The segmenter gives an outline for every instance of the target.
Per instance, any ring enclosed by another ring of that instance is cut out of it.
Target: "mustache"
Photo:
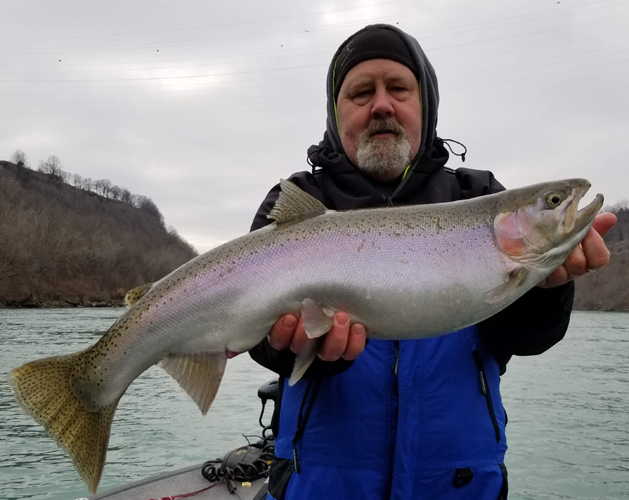
[[[404,134],[403,128],[399,125],[395,119],[391,118],[383,118],[385,119],[376,118],[371,121],[368,126],[367,131],[368,136],[372,136],[375,134],[383,132],[389,132],[399,136]]]

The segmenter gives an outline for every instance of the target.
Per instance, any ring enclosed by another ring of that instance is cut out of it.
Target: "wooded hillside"
[[[37,172],[10,162],[0,161],[0,306],[77,305],[95,305],[122,304],[125,293],[133,287],[157,280],[197,255],[194,249],[172,230],[166,230],[158,208],[147,197],[139,197],[145,201],[134,206],[125,201],[112,199],[91,191],[67,184],[57,175]],[[601,270],[577,279],[575,309],[588,310],[614,310],[629,311],[629,208],[621,204],[612,210],[618,217],[618,223],[605,238],[612,255],[610,264]]]
[[[158,280],[196,255],[195,250],[172,230],[167,230],[157,207],[152,203],[143,209],[68,185],[51,174],[36,172],[9,162],[0,161],[0,306],[75,305],[121,304],[126,292],[137,285]]]
[[[611,253],[610,263],[602,269],[578,278],[576,284],[575,309],[585,310],[620,311],[629,311],[629,208],[617,208],[612,211],[618,216],[618,222],[604,238]]]

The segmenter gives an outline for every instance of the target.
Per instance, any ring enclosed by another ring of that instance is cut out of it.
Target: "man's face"
[[[378,181],[392,180],[401,175],[419,149],[421,138],[421,104],[419,86],[417,80],[409,68],[402,64],[388,59],[372,59],[357,64],[347,73],[340,90],[337,102],[337,112],[340,137],[344,148],[351,162],[367,175]]]

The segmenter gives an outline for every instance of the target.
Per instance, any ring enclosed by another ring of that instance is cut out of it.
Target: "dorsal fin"
[[[278,199],[274,207],[267,217],[275,220],[277,224],[281,224],[291,221],[295,221],[318,216],[326,212],[326,208],[321,202],[298,187],[292,182],[282,179],[280,182],[281,191]]]
[[[136,302],[146,294],[151,287],[153,283],[149,283],[136,287],[127,292],[124,300],[126,308],[131,308]]]

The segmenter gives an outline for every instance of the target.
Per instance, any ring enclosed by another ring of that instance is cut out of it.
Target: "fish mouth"
[[[604,201],[604,196],[600,193],[598,193],[592,202],[577,212],[576,210],[579,201],[588,190],[583,190],[580,196],[576,196],[571,205],[574,205],[574,212],[573,221],[571,229],[565,228],[569,231],[580,232],[590,225],[591,225],[595,217],[602,208]]]

